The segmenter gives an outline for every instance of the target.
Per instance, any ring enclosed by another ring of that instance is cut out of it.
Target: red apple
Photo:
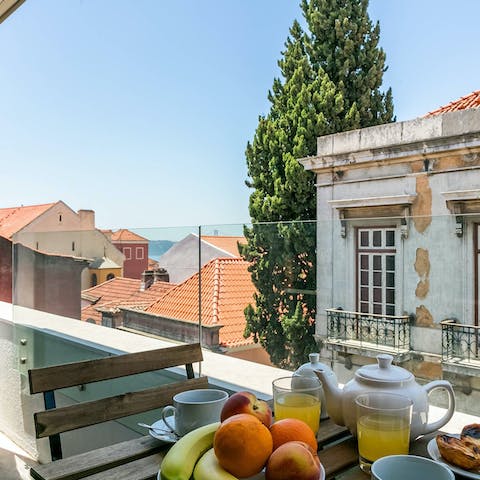
[[[306,443],[298,441],[290,441],[277,448],[270,456],[266,466],[265,475],[266,480],[319,480],[321,471],[320,462],[316,452]]]
[[[272,422],[272,412],[270,407],[267,402],[259,399],[253,393],[246,391],[238,392],[234,394],[227,400],[222,409],[220,418],[222,422],[226,419],[234,415],[241,413],[247,413],[255,416],[265,425],[269,428]]]

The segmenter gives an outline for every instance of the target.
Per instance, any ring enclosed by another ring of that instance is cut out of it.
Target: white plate
[[[480,472],[477,472],[465,470],[446,461],[441,455],[437,446],[435,437],[428,442],[427,451],[431,458],[436,461],[445,465],[455,473],[471,479],[480,479]],[[459,435],[450,435],[458,438],[459,438]]]
[[[243,480],[264,480],[265,478],[264,472],[263,471],[258,474],[254,476]],[[325,471],[323,465],[320,465],[321,468],[319,480],[325,480]],[[161,470],[160,470],[157,475],[157,480],[161,480]]]
[[[175,443],[179,437],[175,433],[170,431],[170,429],[162,419],[157,421],[152,424],[152,428],[149,429],[149,434],[153,437],[159,440],[169,443]],[[174,429],[175,426],[175,421],[173,415],[167,419]]]

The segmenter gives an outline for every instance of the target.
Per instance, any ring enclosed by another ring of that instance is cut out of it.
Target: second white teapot
[[[377,358],[377,364],[367,365],[360,368],[355,372],[355,377],[341,389],[337,383],[335,377],[320,369],[315,369],[315,373],[321,381],[325,395],[328,414],[336,424],[347,426],[353,435],[356,436],[356,416],[355,399],[359,394],[374,391],[378,391],[401,394],[411,399],[413,403],[413,410],[410,439],[414,439],[421,435],[436,431],[446,424],[451,418],[455,409],[455,397],[452,386],[447,380],[435,380],[423,386],[417,383],[413,374],[404,368],[392,365],[393,357],[387,354],[379,354]],[[449,404],[447,411],[439,420],[428,423],[428,417],[429,403],[428,396],[431,391],[442,388],[448,393]]]

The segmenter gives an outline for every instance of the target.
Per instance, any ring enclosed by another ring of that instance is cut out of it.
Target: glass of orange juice
[[[310,379],[306,377],[301,378],[293,376],[291,377],[282,377],[273,381],[274,416],[276,420],[287,418],[295,418],[303,421],[308,424],[314,433],[317,434],[319,426],[321,405],[320,406],[321,383],[315,379]]]
[[[363,471],[370,473],[371,464],[376,460],[387,455],[408,454],[409,448],[410,427],[412,414],[412,401],[407,397],[397,394],[374,392],[370,392],[356,396],[357,422],[357,431],[360,467]]]

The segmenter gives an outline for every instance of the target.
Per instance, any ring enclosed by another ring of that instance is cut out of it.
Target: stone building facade
[[[424,377],[446,375],[450,372],[474,376],[479,372],[478,343],[480,339],[479,291],[480,247],[480,107],[330,135],[318,138],[317,155],[299,160],[304,167],[316,174],[317,204],[317,298],[316,334],[324,347],[324,355],[362,362],[382,351],[390,351],[398,361],[410,362],[412,370],[424,369]],[[394,324],[404,324],[408,330],[408,340],[402,349],[384,335],[397,335]],[[346,321],[343,338],[334,329]],[[449,337],[446,323],[453,324]],[[366,342],[357,336],[366,332]],[[372,328],[377,336],[377,343],[371,334]],[[469,330],[468,340],[462,332]]]

